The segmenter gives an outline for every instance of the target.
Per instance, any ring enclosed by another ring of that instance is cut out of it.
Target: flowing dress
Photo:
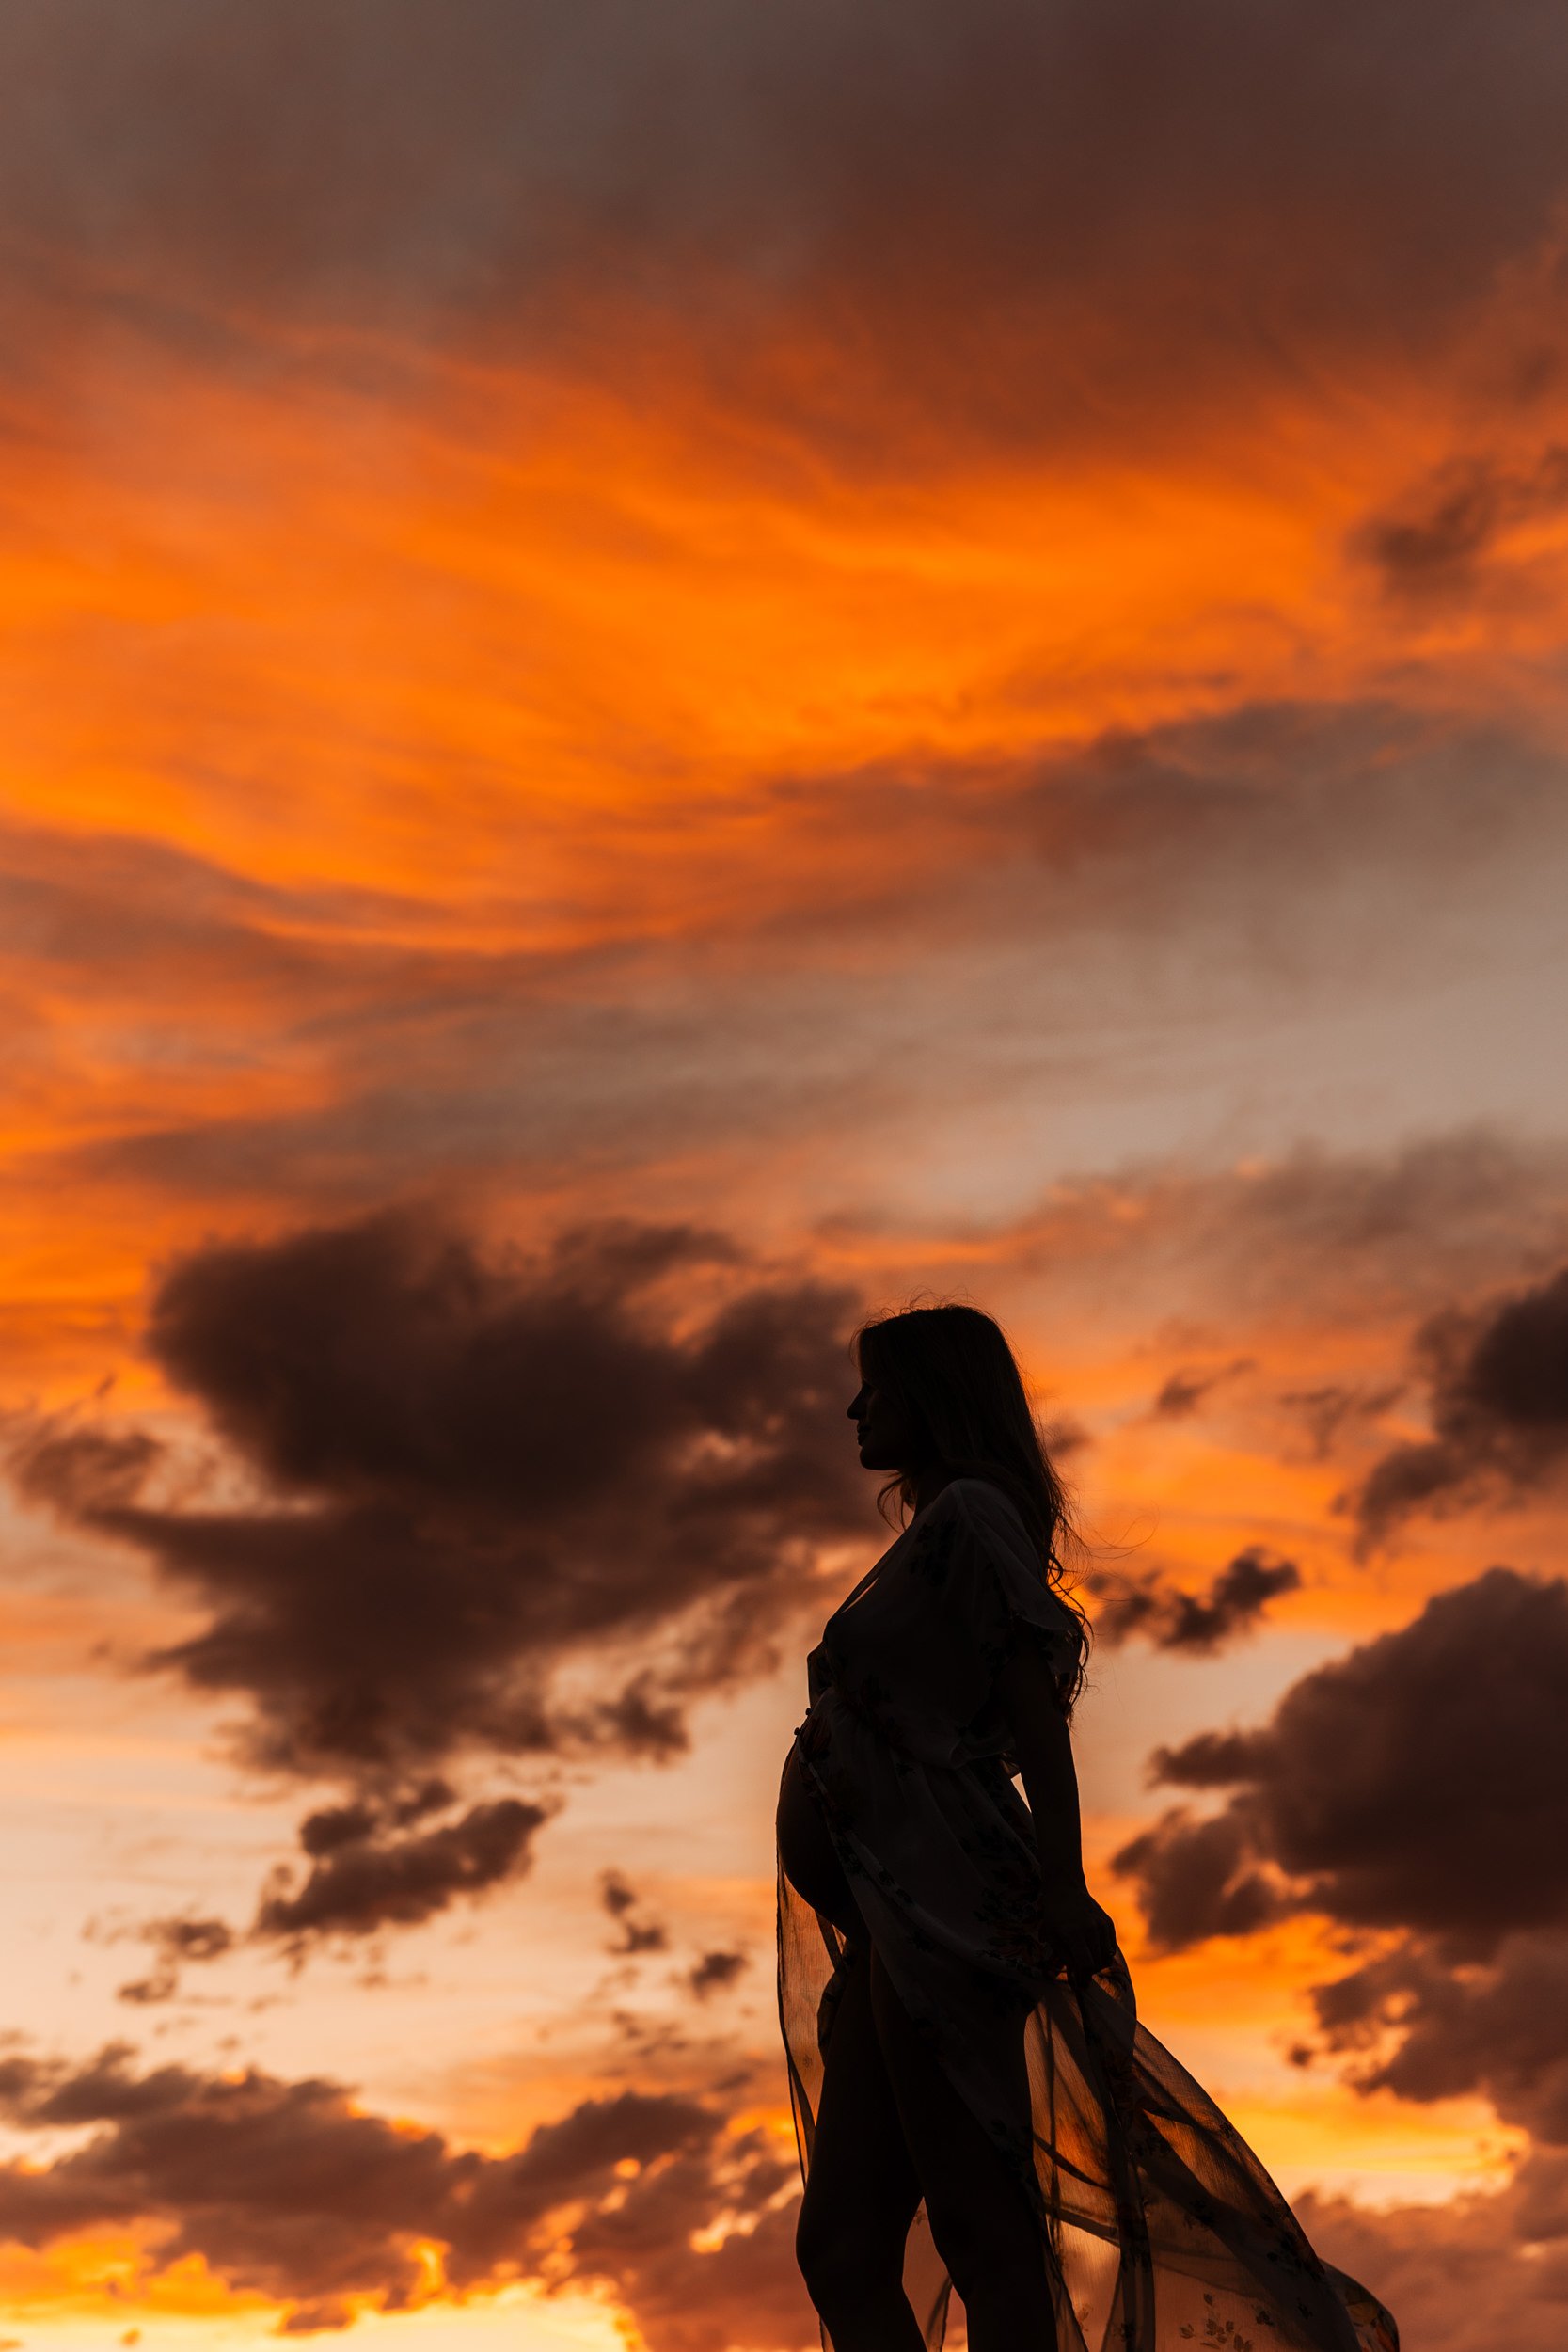
[[[1398,2352],[1394,2321],[1371,2295],[1316,2255],[1281,2193],[1216,2105],[1139,2023],[1124,1959],[1076,1988],[1065,1977],[1044,1924],[1040,1867],[995,1677],[1022,1627],[1058,1675],[1077,1662],[1078,1619],[1049,1585],[1017,1509],[990,1481],[956,1478],[923,1508],[833,1613],[807,1661],[809,1708],[784,1762],[778,1818],[778,1995],[802,2177],[809,2169],[826,2045],[850,1944],[866,1934],[911,2020],[1018,2178],[1038,2220],[1055,2305],[1058,2352]],[[951,2284],[921,2206],[908,2234],[903,2280],[930,2352],[942,2345]],[[852,1890],[854,1916],[828,1892],[820,1856],[826,1833],[834,1884]]]

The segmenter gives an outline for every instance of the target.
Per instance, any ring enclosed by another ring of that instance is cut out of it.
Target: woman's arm
[[[1047,1923],[1074,1978],[1092,1976],[1109,1964],[1117,1949],[1114,1922],[1088,1892],[1083,1871],[1080,1801],[1068,1722],[1060,1707],[1051,1671],[1039,1645],[1026,1636],[1016,1640],[998,1675],[998,1688],[1013,1724],[1013,1744],[1032,1816],[1041,1870]]]

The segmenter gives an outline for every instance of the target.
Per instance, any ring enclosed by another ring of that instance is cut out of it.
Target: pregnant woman
[[[861,1457],[911,1514],[902,1533],[833,1613],[807,1662],[809,1708],[785,1762],[777,1818],[779,1996],[804,2188],[797,2255],[830,2352],[938,2352],[956,2284],[974,2352],[1398,2352],[1393,2321],[1370,2295],[1321,2261],[1257,2159],[1205,2093],[1136,2022],[1131,1981],[1109,1918],[1085,1885],[1069,1717],[1084,1674],[1085,1625],[1060,1588],[1061,1491],[1038,1436],[1016,1363],[998,1325],[973,1308],[921,1307],[866,1326],[856,1341],[862,1385],[851,1405]]]

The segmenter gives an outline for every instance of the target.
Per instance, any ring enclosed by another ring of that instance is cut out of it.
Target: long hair
[[[1062,1703],[1069,1711],[1083,1686],[1088,1640],[1088,1621],[1068,1584],[1064,1554],[1079,1546],[1069,1498],[1043,1441],[1022,1373],[1002,1327],[988,1314],[963,1303],[918,1306],[869,1320],[856,1332],[852,1346],[863,1381],[895,1395],[921,1440],[922,1461],[939,1464],[952,1474],[983,1477],[999,1486],[1015,1504],[1038,1555],[1042,1576],[1078,1617],[1082,1632],[1077,1666],[1058,1686]],[[878,1496],[884,1518],[895,1497],[907,1513],[915,1506],[915,1465],[895,1473]]]

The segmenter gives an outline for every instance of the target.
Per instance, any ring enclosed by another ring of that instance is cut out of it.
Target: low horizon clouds
[[[733,2130],[721,2106],[678,2094],[628,2091],[584,2101],[500,2154],[484,2154],[358,2107],[337,2083],[319,2077],[286,2081],[257,2068],[219,2074],[167,2061],[137,2074],[129,2046],[115,2043],[78,2066],[20,2051],[0,2055],[0,2114],[21,2131],[88,2133],[74,2148],[39,2163],[14,2157],[0,2164],[0,2237],[40,2250],[91,2231],[152,2223],[158,2235],[137,2257],[141,2282],[196,2256],[230,2291],[263,2295],[279,2304],[284,2335],[344,2328],[361,2307],[402,2312],[529,2278],[610,2284],[636,2313],[651,2352],[723,2352],[738,2310],[752,2311],[775,2332],[753,2340],[776,2352],[795,2352],[801,2293],[789,2253],[794,2209],[779,2201],[798,2174],[759,2128]],[[726,2217],[732,2230],[710,2253],[695,2252],[689,2234]],[[436,2276],[420,2250],[434,2240],[442,2254]]]

